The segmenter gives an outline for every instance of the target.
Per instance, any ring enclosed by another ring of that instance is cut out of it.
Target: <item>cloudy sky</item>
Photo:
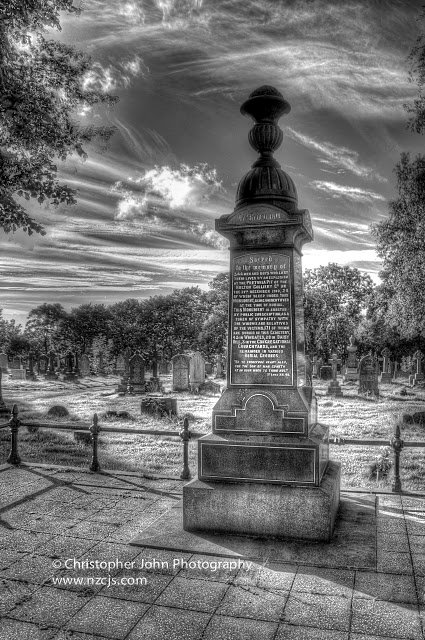
[[[407,117],[402,105],[415,97],[415,86],[408,82],[408,54],[418,34],[419,0],[343,0],[84,0],[81,17],[63,16],[60,39],[90,53],[95,61],[95,70],[84,78],[84,85],[111,91],[121,97],[118,104],[106,112],[81,110],[75,117],[82,123],[113,123],[118,130],[106,149],[88,148],[89,160],[70,160],[61,169],[65,182],[78,189],[78,206],[55,209],[31,209],[35,217],[46,225],[47,236],[26,238],[22,232],[0,240],[0,302],[5,317],[23,320],[30,309],[44,302],[61,302],[67,309],[91,301],[109,304],[122,299],[167,293],[176,288],[196,284],[203,287],[228,265],[227,243],[214,232],[214,218],[232,210],[238,181],[256,158],[246,139],[251,124],[238,110],[251,91],[264,83],[276,86],[290,102],[293,110],[280,121],[285,140],[276,157],[298,186],[299,206],[310,210],[316,238],[304,251],[304,266],[311,268],[331,261],[356,266],[376,276],[380,268],[368,226],[386,215],[388,200],[394,197],[393,169],[401,151],[422,152],[424,139],[406,130]]]

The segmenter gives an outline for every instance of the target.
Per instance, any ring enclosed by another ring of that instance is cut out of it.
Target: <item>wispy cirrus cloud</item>
[[[317,152],[320,162],[334,168],[336,173],[344,173],[347,171],[357,176],[364,178],[377,180],[379,182],[387,182],[387,179],[381,176],[371,167],[365,165],[360,162],[359,153],[356,151],[342,146],[338,146],[329,142],[319,141],[304,134],[300,133],[289,127],[285,127],[285,133],[294,140],[304,146]]]
[[[82,80],[82,88],[85,90],[98,90],[105,93],[114,91],[119,88],[128,88],[134,79],[140,76],[145,76],[150,72],[139,55],[135,55],[129,58],[118,60],[113,63],[105,65],[98,61],[94,62],[91,69],[87,71]]]
[[[312,186],[334,198],[345,198],[352,201],[364,203],[371,203],[375,201],[385,201],[386,199],[384,196],[371,190],[369,190],[351,186],[338,184],[334,182],[316,180],[312,182]]]

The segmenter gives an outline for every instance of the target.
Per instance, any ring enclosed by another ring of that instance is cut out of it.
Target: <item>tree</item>
[[[59,338],[61,339],[63,349],[84,352],[90,348],[94,339],[99,338],[107,339],[109,332],[109,324],[112,318],[110,310],[102,304],[96,304],[88,303],[72,309],[70,313],[63,318],[58,329]]]
[[[76,203],[74,190],[58,181],[56,159],[64,160],[73,152],[85,159],[84,145],[96,138],[107,141],[114,131],[113,127],[93,126],[81,126],[75,118],[76,109],[103,103],[112,104],[117,98],[95,89],[84,88],[84,78],[94,67],[88,56],[68,45],[45,38],[46,27],[60,28],[59,11],[77,12],[71,0],[0,0],[0,227],[7,233],[21,228],[28,233],[44,233],[42,225],[35,221],[23,207],[22,198],[55,205]]]
[[[410,65],[409,76],[410,81],[416,84],[418,89],[418,96],[413,102],[413,104],[405,104],[404,107],[410,116],[408,126],[414,132],[421,133],[425,133],[425,32],[424,28],[425,22],[425,7],[422,7],[422,11],[420,17],[421,32],[417,39],[415,44],[410,53],[409,58]]]
[[[209,308],[209,312],[202,326],[201,332],[199,336],[199,342],[200,348],[209,359],[218,354],[224,355],[226,347],[226,340],[228,325],[229,274],[227,273],[219,273],[209,284],[210,290],[208,294],[207,301]]]
[[[304,304],[306,352],[315,353],[328,360],[333,350],[342,355],[349,340],[350,335],[354,332],[367,306],[368,301],[373,289],[373,283],[369,275],[364,274],[357,269],[349,266],[342,266],[335,263],[331,263],[313,270],[306,269],[304,277]]]
[[[376,239],[378,255],[383,259],[383,269],[380,275],[385,285],[392,293],[388,305],[386,321],[390,327],[397,327],[403,339],[413,339],[425,336],[425,241],[425,156],[418,155],[413,161],[408,153],[403,153],[395,168],[398,197],[389,203],[389,217],[373,226],[372,231]]]
[[[56,343],[59,343],[58,334],[60,328],[61,322],[67,318],[67,313],[60,303],[51,304],[45,303],[30,311],[24,333],[32,343],[36,345],[37,351],[41,353],[47,354],[49,350],[53,349],[57,346]]]

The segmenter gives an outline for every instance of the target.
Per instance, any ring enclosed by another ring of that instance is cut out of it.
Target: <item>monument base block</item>
[[[327,395],[338,396],[338,397],[343,396],[343,393],[341,388],[338,382],[331,381],[331,382],[327,390]]]
[[[247,483],[242,484],[218,482],[202,482],[196,478],[183,487],[183,530],[194,532],[229,533],[250,536],[300,539],[316,541],[329,541],[332,535],[340,497],[340,464],[330,461],[319,487]]]
[[[379,379],[381,383],[386,384],[390,384],[392,380],[392,374],[390,373],[382,373]]]

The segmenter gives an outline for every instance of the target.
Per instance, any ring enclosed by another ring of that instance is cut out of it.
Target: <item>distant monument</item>
[[[383,359],[382,372],[380,378],[380,383],[391,383],[392,379],[392,373],[390,370],[390,360],[391,352],[387,347],[382,350],[381,354]]]
[[[338,367],[338,360],[337,355],[338,354],[334,353],[331,360],[332,364],[332,379],[327,390],[327,395],[337,396],[339,397],[343,395],[343,393],[338,381],[337,377]]]
[[[178,354],[172,357],[172,391],[185,391],[189,390],[189,379],[190,359],[188,355],[182,354]]]
[[[277,124],[278,118],[290,110],[290,105],[274,87],[264,86],[252,93],[241,109],[242,114],[251,116],[256,121],[248,136],[251,145],[261,156],[239,183],[234,211],[216,221],[216,231],[230,239],[230,287],[227,374],[227,386],[213,410],[212,433],[198,439],[199,476],[183,487],[183,527],[189,531],[218,532],[268,537],[285,537],[327,541],[331,538],[339,500],[340,466],[328,460],[328,428],[317,424],[317,405],[312,387],[306,384],[306,372],[301,255],[302,245],[314,238],[308,211],[298,209],[296,188],[292,180],[273,157],[273,152],[281,145],[283,134]]]
[[[343,380],[344,382],[349,381],[355,381],[359,379],[358,362],[356,354],[357,350],[357,347],[354,343],[354,336],[351,336],[349,344],[346,348],[348,354],[346,362],[346,366],[344,375]]]

